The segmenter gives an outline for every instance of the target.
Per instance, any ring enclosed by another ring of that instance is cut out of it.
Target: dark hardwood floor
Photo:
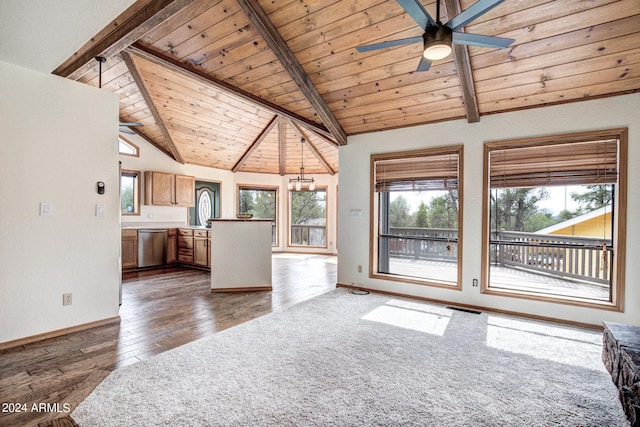
[[[210,293],[210,276],[208,272],[186,269],[172,269],[127,274],[123,279],[123,301],[120,309],[121,323],[101,326],[0,351],[0,426],[70,426],[75,425],[69,414],[111,371],[277,310],[283,309],[336,288],[336,258],[317,255],[275,254],[273,258],[273,290],[269,292]]]

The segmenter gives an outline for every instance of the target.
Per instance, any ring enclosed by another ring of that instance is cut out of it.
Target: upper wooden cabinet
[[[191,176],[177,175],[162,172],[150,171],[146,171],[144,175],[145,187],[144,204],[149,205],[174,206],[193,207],[195,204],[195,177]]]
[[[195,177],[191,176],[175,175],[175,204],[179,206],[187,206],[191,207],[195,206]]]

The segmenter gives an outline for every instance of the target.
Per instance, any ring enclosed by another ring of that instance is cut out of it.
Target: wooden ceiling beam
[[[340,145],[347,145],[347,137],[346,133],[313,84],[297,59],[264,11],[257,0],[236,0],[251,22],[265,40],[267,44],[287,71],[314,109],[325,125]]]
[[[108,58],[116,55],[139,39],[150,30],[187,6],[195,0],[148,0],[136,2],[121,14],[106,27],[63,63],[54,70],[53,74],[76,80],[95,67],[95,56],[101,56]]]
[[[211,76],[199,67],[188,63],[184,63],[174,58],[163,53],[158,52],[140,43],[135,43],[126,50],[132,53],[188,78],[197,80],[202,83],[231,93],[247,101],[251,102],[276,114],[280,115],[326,136],[332,137],[331,132],[327,128],[320,124],[307,119],[301,116],[253,94],[231,85],[224,81]]]
[[[303,130],[299,128],[296,124],[290,123],[295,132],[300,138],[304,138],[306,141],[309,149],[319,161],[322,165],[327,171],[331,175],[335,175],[336,172],[334,171],[319,151],[313,144],[308,137],[304,134]]]
[[[471,123],[479,122],[480,119],[477,99],[470,61],[468,49],[466,45],[453,44],[454,60],[458,72],[467,121]],[[450,19],[462,12],[459,0],[444,0],[443,5],[446,16]]]
[[[262,131],[232,168],[232,172],[237,172],[249,158],[252,154],[264,140],[269,133],[274,129],[278,122],[278,117],[276,114],[270,121],[267,125]]]
[[[321,138],[333,146],[337,148],[339,148],[339,143],[332,139],[324,135],[314,132],[317,136]],[[312,131],[313,133],[313,130],[309,130]]]
[[[185,163],[164,122],[164,120],[155,106],[153,99],[150,94],[145,82],[140,73],[139,69],[132,56],[124,50],[121,55],[131,75],[156,122],[171,151],[173,158],[177,161],[183,164]]]

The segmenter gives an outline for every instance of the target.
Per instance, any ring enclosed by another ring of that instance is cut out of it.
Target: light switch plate
[[[53,207],[52,203],[48,202],[40,202],[40,216],[51,216],[53,213]]]
[[[105,206],[101,204],[96,204],[95,207],[95,216],[98,217],[104,217],[105,215]]]

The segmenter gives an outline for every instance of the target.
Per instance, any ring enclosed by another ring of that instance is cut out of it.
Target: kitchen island
[[[272,249],[271,245],[272,225],[272,220],[219,219],[211,221],[211,231],[213,244],[211,246],[211,292],[272,291]]]

